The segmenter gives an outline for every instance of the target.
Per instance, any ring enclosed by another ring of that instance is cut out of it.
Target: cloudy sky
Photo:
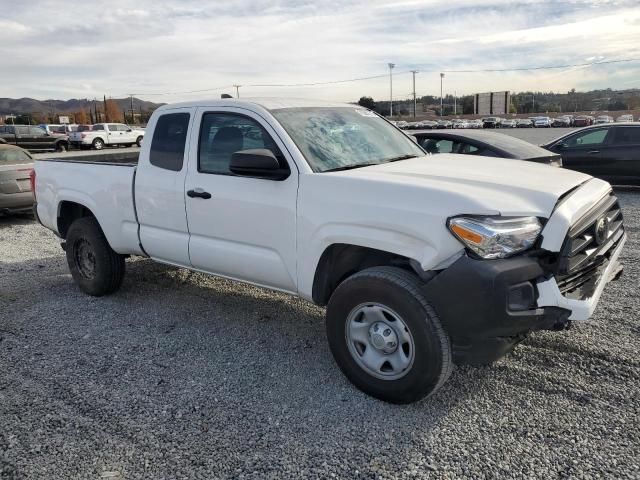
[[[453,73],[457,70],[521,68],[640,58],[640,0],[535,0],[518,2],[495,0],[325,0],[305,1],[283,0],[173,0],[98,1],[0,0],[0,70],[3,74],[0,97],[77,98],[109,96],[118,97],[131,93],[148,100],[165,102],[217,96],[234,90],[227,86],[240,83],[240,96],[298,96],[350,101],[367,94],[377,99],[389,98],[388,77],[320,86],[272,87],[250,85],[315,83],[387,74],[387,62],[395,63],[394,98],[406,98],[412,90],[409,70],[417,69],[416,88],[418,94],[439,94],[439,71],[447,71],[444,92],[462,94],[494,90],[553,90],[640,87],[640,61],[586,67],[522,72]]]

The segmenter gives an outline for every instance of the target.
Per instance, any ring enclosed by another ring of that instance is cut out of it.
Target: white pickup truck
[[[326,327],[330,348],[339,367],[358,388],[376,397],[395,403],[413,402],[439,389],[456,363],[487,364],[501,357],[533,330],[566,328],[572,321],[589,319],[606,284],[621,273],[618,258],[626,238],[620,208],[609,184],[580,173],[522,161],[443,154],[430,156],[384,118],[358,106],[290,100],[224,100],[165,105],[154,112],[149,124],[150,140],[144,143],[137,164],[93,163],[70,160],[38,160],[33,175],[38,221],[61,237],[73,279],[84,292],[97,296],[114,293],[122,283],[127,255],[145,256],[157,261],[290,293],[327,307]]]
[[[79,132],[71,132],[69,136],[69,143],[73,146],[80,148],[92,148],[96,150],[102,150],[106,145],[115,146],[130,146],[134,145],[141,146],[144,136],[144,130],[139,129],[135,129],[127,125],[118,123],[99,123],[92,126],[92,130]]]

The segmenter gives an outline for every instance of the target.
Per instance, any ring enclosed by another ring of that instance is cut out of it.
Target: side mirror
[[[564,150],[567,146],[567,144],[562,142],[555,144],[554,147],[558,150]]]
[[[132,132],[132,130],[133,129],[129,128],[125,131],[130,132]]]
[[[250,149],[236,152],[232,154],[229,168],[231,172],[237,175],[258,178],[277,180],[285,180],[290,174],[290,169],[281,168],[279,162],[271,151],[267,149]]]

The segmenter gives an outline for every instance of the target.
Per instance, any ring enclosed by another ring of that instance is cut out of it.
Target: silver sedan
[[[0,147],[0,214],[26,213],[30,211],[34,202],[30,182],[30,174],[33,169],[33,159],[27,151],[15,146],[2,144]]]

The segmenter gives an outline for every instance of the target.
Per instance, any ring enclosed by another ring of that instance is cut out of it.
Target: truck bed
[[[35,164],[37,191],[36,199],[38,216],[42,224],[58,233],[58,214],[66,203],[76,203],[89,209],[99,222],[110,245],[116,252],[124,254],[142,254],[138,238],[138,225],[133,193],[134,180],[137,166],[137,158],[125,157],[110,157],[108,161],[99,161],[87,155],[79,158],[36,159]],[[98,155],[104,158],[108,155]]]

